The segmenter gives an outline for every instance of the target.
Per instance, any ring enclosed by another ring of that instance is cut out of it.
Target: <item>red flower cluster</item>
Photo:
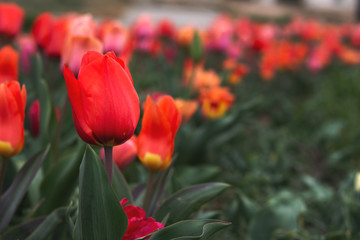
[[[128,201],[127,199],[123,199],[119,202],[123,207],[128,219],[128,226],[125,234],[122,239],[123,240],[133,240],[144,237],[151,234],[155,231],[164,228],[164,226],[162,223],[158,222],[153,218],[151,217],[147,217],[145,211],[141,208],[130,204],[126,205]]]

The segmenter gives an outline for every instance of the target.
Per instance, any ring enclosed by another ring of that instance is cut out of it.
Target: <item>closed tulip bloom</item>
[[[83,57],[80,68],[79,74],[77,79],[68,67],[65,65],[63,72],[67,87],[69,97],[72,108],[73,118],[76,129],[80,137],[87,143],[105,146],[112,146],[122,144],[132,136],[137,125],[140,113],[138,96],[135,90],[132,79],[128,69],[120,58],[117,58],[113,52],[109,52],[104,55],[93,51],[89,51]]]
[[[54,20],[51,14],[47,12],[41,13],[43,14],[38,15],[34,21],[31,31],[34,38],[36,42],[40,47],[45,48],[49,41],[52,27]]]
[[[17,40],[19,48],[20,53],[20,57],[21,69],[25,71],[26,72],[30,72],[31,58],[31,56],[35,54],[37,50],[36,42],[35,41],[31,35],[21,35]]]
[[[24,142],[24,119],[25,115],[26,95],[26,90],[24,86],[20,90],[20,84],[16,81],[11,81],[9,82],[1,83],[0,86],[0,156],[6,157],[10,157],[17,154],[22,150]]]
[[[113,161],[117,166],[120,170],[126,169],[128,165],[130,165],[133,160],[135,160],[137,153],[137,146],[136,142],[137,140],[135,136],[133,136],[128,140],[124,143],[113,148]],[[100,157],[103,162],[104,160],[104,149],[103,147],[100,151]]]
[[[18,34],[21,29],[24,17],[24,10],[16,4],[14,3],[6,3],[2,2],[1,4],[0,2],[0,35],[2,34],[6,35],[10,37],[13,37]]]
[[[166,95],[159,99],[155,104],[150,97],[147,97],[145,104],[144,113],[142,121],[142,128],[138,138],[138,156],[144,166],[153,171],[158,171],[166,169],[170,165],[174,147],[174,139],[181,122],[181,114],[176,106],[172,96]]]
[[[18,65],[19,57],[17,52],[9,45],[7,45],[0,49],[0,83],[6,82],[9,81],[17,81],[18,79]]]
[[[30,132],[33,137],[37,137],[39,135],[40,129],[40,104],[39,100],[35,100],[30,106],[28,114],[29,118],[30,126]]]
[[[128,34],[125,28],[120,23],[116,21],[106,20],[107,21],[103,21],[99,27],[98,32],[98,36],[101,40],[103,44],[104,50],[105,52],[109,51],[113,51],[117,54],[121,54],[124,52],[126,44],[128,38]]]

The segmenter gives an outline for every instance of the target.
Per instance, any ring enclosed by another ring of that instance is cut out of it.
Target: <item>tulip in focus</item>
[[[0,35],[4,34],[5,35],[9,37],[13,37],[19,33],[21,29],[24,17],[24,11],[21,7],[14,3],[10,3],[0,2]]]
[[[230,93],[229,89],[225,87],[217,87],[219,88],[204,89],[201,91],[200,96],[200,101],[202,105],[202,112],[205,117],[212,119],[214,119],[222,117],[228,110],[232,105],[235,99],[234,95]]]
[[[176,134],[181,122],[181,114],[176,106],[172,96],[166,95],[159,99],[156,103],[148,96],[145,103],[145,107],[142,122],[142,128],[138,137],[138,156],[144,166],[153,171],[160,171],[165,169],[170,165],[174,147],[174,142]]]
[[[7,45],[0,49],[0,83],[6,82],[9,81],[17,81],[18,79],[18,64],[19,58],[18,53],[9,45]]]
[[[39,100],[35,100],[30,106],[28,114],[29,118],[30,126],[30,132],[33,137],[38,137],[40,130],[40,104]]]
[[[104,146],[112,146],[121,144],[132,137],[138,122],[140,113],[138,96],[135,90],[130,72],[121,59],[116,57],[113,52],[109,52],[104,55],[93,51],[89,51],[83,56],[77,80],[69,67],[65,66],[63,72],[72,109],[74,124],[79,135],[86,143]]]
[[[0,156],[6,157],[10,157],[17,154],[22,150],[24,142],[24,120],[25,116],[26,94],[26,90],[24,85],[20,90],[20,84],[16,81],[8,81],[10,82],[0,83]]]
[[[114,147],[113,150],[113,160],[114,162],[120,170],[124,170],[129,165],[130,165],[133,160],[135,160],[137,153],[137,144],[136,142],[137,140],[135,136],[134,136],[122,144]],[[100,151],[100,157],[103,162],[104,160],[104,149],[103,147]]]
[[[142,239],[146,236],[153,233],[157,230],[164,228],[164,226],[162,223],[158,222],[152,217],[147,217],[145,212],[142,208],[126,203],[129,201],[125,198],[120,201],[120,202],[127,216],[128,222],[128,226],[124,236],[123,236],[122,240],[129,240]]]

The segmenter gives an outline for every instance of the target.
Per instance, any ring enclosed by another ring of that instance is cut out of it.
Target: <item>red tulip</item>
[[[63,71],[72,108],[74,124],[79,135],[85,142],[92,144],[110,146],[118,145],[129,139],[133,134],[137,125],[140,113],[138,96],[135,90],[131,76],[128,69],[120,58],[117,58],[113,52],[109,52],[104,55],[93,51],[89,51],[83,56],[77,80],[74,75],[66,65]]]
[[[69,25],[70,19],[74,16],[70,15],[65,15],[67,16],[62,16],[59,18],[53,21],[50,28],[49,39],[45,46],[44,45],[44,49],[47,55],[53,57],[60,57],[63,46],[66,39],[69,28]]]
[[[0,83],[2,83],[8,81],[17,81],[18,79],[18,53],[9,45],[7,45],[0,49]]]
[[[174,147],[174,139],[181,122],[181,114],[176,106],[172,96],[166,95],[161,97],[157,103],[154,103],[150,97],[147,97],[145,104],[144,114],[142,122],[142,128],[138,138],[138,157],[145,166],[151,170],[155,171],[159,171],[167,168],[170,164]]]
[[[164,228],[164,226],[162,223],[158,222],[153,218],[151,217],[147,217],[145,211],[141,208],[130,204],[126,205],[126,203],[129,201],[125,198],[120,201],[120,203],[123,207],[128,219],[128,224],[126,232],[122,239],[123,240],[130,240],[141,239],[157,230]]]
[[[114,147],[113,150],[113,160],[120,170],[122,170],[126,168],[135,158],[137,154],[137,147],[136,142],[137,140],[135,136],[134,136],[122,144]],[[103,162],[104,160],[104,149],[103,147],[100,151],[100,157]]]
[[[28,112],[30,125],[30,131],[33,137],[37,137],[39,135],[40,127],[40,104],[39,100],[35,100],[31,105]]]
[[[26,90],[23,85],[21,91],[19,82],[15,81],[8,81],[10,82],[1,83],[0,86],[0,155],[6,157],[10,157],[19,153],[22,149],[24,142],[24,123],[26,99]]]
[[[2,34],[6,35],[10,37],[14,37],[21,29],[23,21],[24,15],[24,10],[16,4],[14,3],[6,3],[2,2],[1,4],[0,2],[0,35]]]
[[[51,27],[54,20],[51,14],[47,12],[45,12],[41,14],[37,16],[37,17],[34,21],[31,32],[35,40],[40,47],[45,48],[49,41],[51,32]]]

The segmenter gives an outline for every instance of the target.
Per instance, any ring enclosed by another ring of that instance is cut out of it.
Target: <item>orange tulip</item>
[[[23,21],[24,15],[24,10],[16,4],[14,3],[6,3],[2,2],[1,4],[0,2],[0,35],[2,34],[6,35],[10,37],[13,37],[18,34],[21,29]]]
[[[7,45],[0,49],[0,83],[2,83],[8,81],[17,81],[18,79],[18,65],[19,57],[17,52],[9,45]]]
[[[219,118],[223,116],[232,105],[235,99],[234,95],[230,93],[229,89],[225,87],[216,87],[218,88],[204,89],[202,90],[200,94],[200,100],[202,104],[202,112],[205,117],[212,119]]]
[[[185,122],[186,122],[191,118],[198,108],[198,102],[194,100],[187,100],[179,99],[175,99],[175,103],[179,110],[180,110],[182,117],[182,121]]]
[[[181,115],[179,110],[178,110],[172,97],[167,94],[159,99],[157,103],[154,103],[152,99],[148,96],[146,99],[141,131],[138,137],[138,156],[144,166],[153,171],[160,171],[165,169],[170,165],[174,147],[174,141],[176,133],[181,123]]]
[[[21,91],[19,82],[15,81],[8,81],[10,82],[1,83],[0,86],[0,155],[4,157],[10,157],[17,154],[22,150],[24,142],[24,119],[25,115],[26,95],[26,90],[23,85]]]

